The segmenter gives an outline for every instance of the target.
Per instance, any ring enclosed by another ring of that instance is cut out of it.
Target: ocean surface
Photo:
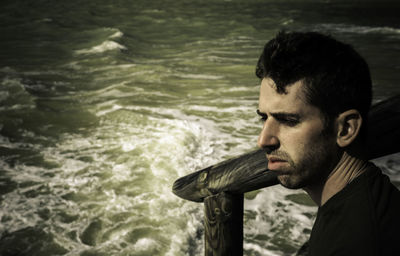
[[[179,199],[171,193],[172,184],[177,178],[218,162],[254,149],[261,125],[256,114],[259,80],[255,76],[255,65],[265,43],[280,30],[317,31],[329,34],[352,45],[367,59],[372,72],[375,102],[400,93],[400,4],[362,1],[214,0],[95,1],[1,0],[0,8],[0,255],[46,256],[50,255],[83,256],[164,256],[203,255],[203,205]],[[309,236],[317,209],[302,191],[276,186],[246,194],[244,220],[244,256],[293,255]],[[396,183],[400,183],[400,156],[396,154],[375,161]]]

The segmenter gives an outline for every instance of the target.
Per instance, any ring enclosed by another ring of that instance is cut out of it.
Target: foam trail
[[[373,33],[384,34],[400,34],[400,29],[397,28],[384,26],[384,27],[359,26],[348,24],[338,23],[340,24],[331,23],[328,23],[324,24],[320,24],[315,26],[318,30],[329,31],[333,31],[343,33],[367,34]]]
[[[113,41],[107,40],[101,44],[88,49],[85,49],[74,51],[78,54],[87,54],[102,53],[107,51],[116,50],[124,50],[128,49],[124,46],[117,43]]]

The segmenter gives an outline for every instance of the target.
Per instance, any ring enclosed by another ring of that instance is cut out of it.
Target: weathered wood
[[[243,194],[234,195],[223,192],[204,198],[204,206],[205,217],[204,221],[205,231],[205,256],[243,256]]]
[[[197,202],[202,202],[205,197],[225,191],[235,194],[243,193],[277,184],[278,182],[275,174],[267,169],[268,162],[266,158],[265,153],[261,150],[257,150],[222,162],[178,179],[173,186],[173,192],[178,196],[185,199]],[[400,151],[400,95],[393,97],[374,105],[371,110],[369,115],[367,145],[369,159],[372,159]]]
[[[213,195],[223,191],[239,194],[249,191],[277,184],[276,174],[266,169],[268,162],[263,151],[261,150],[257,150],[242,155],[238,157],[224,161],[218,164],[193,173],[178,179],[173,186],[173,192],[180,197],[191,201],[202,202],[205,197]]]
[[[369,159],[373,159],[398,152],[400,151],[400,94],[373,105],[369,114],[367,147],[368,149],[368,155]]]

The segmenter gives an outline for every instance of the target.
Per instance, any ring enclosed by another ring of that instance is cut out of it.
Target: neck
[[[323,205],[333,196],[344,188],[348,184],[354,179],[364,172],[367,165],[367,161],[353,156],[344,151],[339,161],[335,167],[324,181],[319,184],[311,186],[305,188],[305,190],[310,196],[315,203],[319,206]]]

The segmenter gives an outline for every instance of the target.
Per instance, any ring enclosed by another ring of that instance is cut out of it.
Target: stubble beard
[[[334,150],[332,144],[329,143],[322,139],[323,143],[319,143],[314,145],[306,151],[302,158],[302,161],[296,164],[292,159],[288,158],[289,167],[281,173],[283,174],[278,174],[278,179],[281,185],[287,188],[292,189],[298,189],[321,183],[326,179],[336,160]],[[285,152],[280,152],[280,154],[288,154]]]

